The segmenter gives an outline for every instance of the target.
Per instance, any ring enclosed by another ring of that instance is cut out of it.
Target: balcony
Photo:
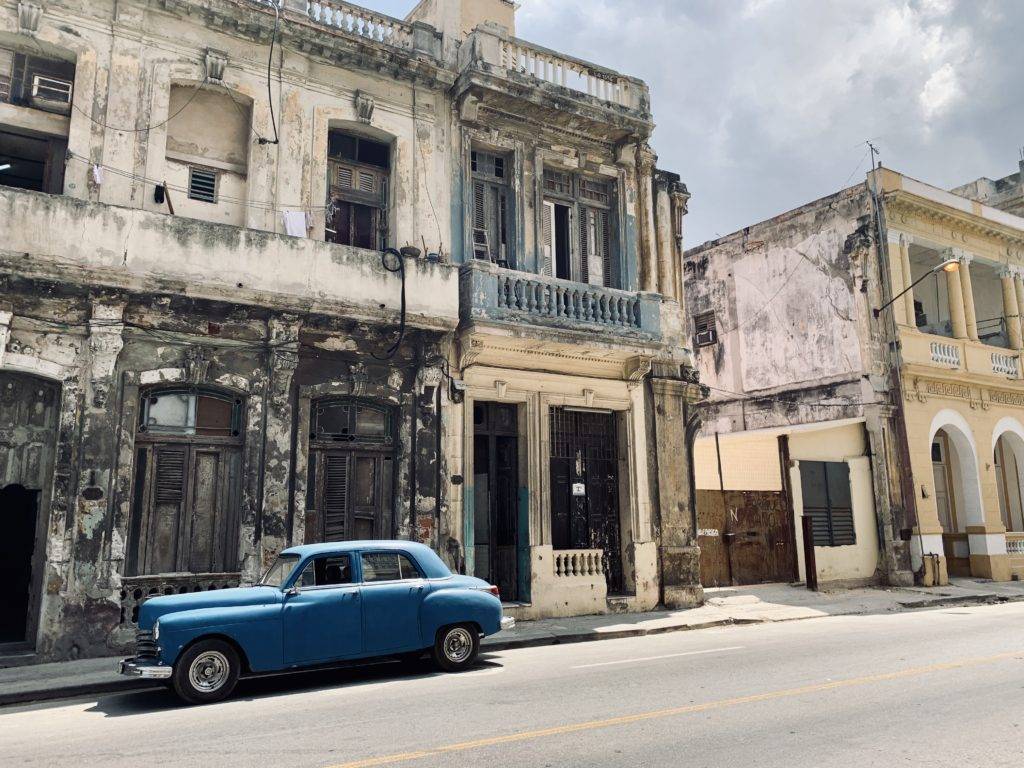
[[[0,271],[12,271],[27,278],[84,283],[123,290],[182,293],[195,298],[346,317],[357,321],[396,323],[402,286],[398,277],[384,269],[378,252],[155,213],[0,186],[0,220],[21,223],[7,231],[0,263]],[[407,320],[413,327],[451,331],[458,323],[458,272],[455,267],[407,258]]]
[[[480,322],[516,326],[531,326],[576,334],[599,335],[611,342],[658,342],[661,338],[660,298],[654,294],[637,293],[574,282],[502,268],[488,262],[476,261],[461,267],[462,319],[466,322]]]
[[[904,328],[900,334],[904,361],[909,366],[934,370],[938,369],[966,374],[975,374],[1007,380],[1021,380],[1020,354],[1016,352],[965,339],[954,339]]]
[[[601,131],[612,141],[648,136],[653,129],[648,86],[643,81],[623,75],[613,70],[506,35],[499,28],[479,28],[469,36],[459,52],[458,66],[460,75],[456,90],[457,95],[472,104],[482,102],[500,109],[520,113],[527,104],[548,124],[569,128],[582,119],[588,123],[590,130]]]

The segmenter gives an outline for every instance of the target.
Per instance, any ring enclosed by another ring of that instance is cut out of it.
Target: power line
[[[128,128],[111,125],[94,118],[77,105],[72,98],[71,107],[95,124],[106,129],[127,133],[144,133],[164,126],[181,114],[185,109],[189,107],[208,81],[208,75],[205,75],[203,81],[194,87],[194,92],[179,110],[160,123],[150,125],[140,128]]]

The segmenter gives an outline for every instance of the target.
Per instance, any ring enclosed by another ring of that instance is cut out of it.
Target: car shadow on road
[[[234,693],[224,703],[240,700],[253,700],[340,688],[353,688],[393,681],[410,681],[446,676],[427,659],[414,662],[402,662],[386,661],[363,665],[323,669],[241,679]],[[169,688],[162,688],[107,695],[100,698],[85,711],[102,713],[105,717],[122,717],[186,707]],[[500,664],[484,653],[479,663],[471,670],[459,675],[468,675],[501,668]]]

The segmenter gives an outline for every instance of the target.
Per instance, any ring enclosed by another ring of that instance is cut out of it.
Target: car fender
[[[281,604],[270,604],[190,610],[167,614],[160,618],[160,635],[157,643],[160,650],[160,659],[164,664],[173,665],[184,649],[195,641],[204,637],[217,636],[224,637],[234,642],[242,651],[252,671],[271,671],[283,667],[282,652],[283,643],[282,639]]]
[[[486,591],[478,589],[454,587],[432,590],[423,601],[421,612],[421,633],[424,640],[432,642],[441,627],[453,624],[471,622],[477,624],[485,636],[499,632],[502,613],[500,600]]]

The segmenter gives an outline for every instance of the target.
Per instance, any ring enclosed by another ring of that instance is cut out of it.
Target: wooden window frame
[[[487,260],[506,268],[516,268],[512,245],[513,202],[510,181],[511,158],[508,154],[474,147],[470,152],[471,199],[470,214],[472,225],[472,246],[474,258]],[[502,173],[496,173],[499,161]],[[494,172],[489,172],[488,167],[495,168]]]
[[[388,146],[388,166],[384,167],[342,157],[327,155],[328,175],[327,210],[325,228],[325,241],[352,247],[366,247],[354,245],[351,233],[356,231],[357,205],[371,210],[372,223],[371,229],[376,232],[373,249],[382,250],[387,247],[390,235],[390,200],[392,148]],[[332,229],[333,217],[332,213],[338,204],[348,204],[348,242],[341,241],[338,228]],[[335,132],[353,139],[358,143],[364,137],[344,131]],[[364,179],[373,179],[373,190],[366,190],[363,184]],[[343,185],[343,176],[347,172],[353,183],[349,186]],[[384,142],[374,141],[383,146]]]
[[[715,311],[708,311],[694,315],[694,343],[696,348],[702,348],[717,345],[719,341],[717,326],[717,319]]]
[[[618,220],[615,214],[618,191],[617,180],[552,167],[543,169],[541,184],[542,190],[540,247],[541,251],[541,273],[554,277],[557,263],[555,232],[554,205],[569,208],[569,257],[572,281],[616,289],[621,285],[620,246],[617,236]],[[603,187],[605,200],[600,200],[598,192],[587,192],[591,188],[598,190]],[[591,269],[595,264],[601,264],[599,269]]]

